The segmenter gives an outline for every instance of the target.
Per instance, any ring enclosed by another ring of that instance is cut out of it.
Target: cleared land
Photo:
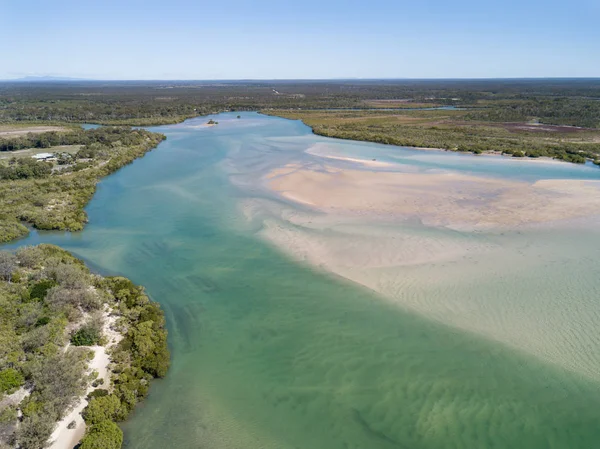
[[[57,126],[40,126],[22,125],[18,124],[14,125],[0,125],[0,138],[17,137],[29,134],[30,133],[34,134],[38,134],[46,132],[67,132],[71,130],[67,127]]]
[[[59,146],[55,146],[47,148],[32,148],[20,150],[12,151],[0,152],[0,159],[11,159],[14,157],[16,158],[31,157],[37,154],[44,153],[61,153],[76,154],[82,147],[82,145],[63,145]]]

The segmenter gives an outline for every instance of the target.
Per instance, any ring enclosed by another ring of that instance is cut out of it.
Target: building
[[[34,155],[31,157],[35,159],[38,161],[51,161],[56,160],[56,156],[52,153],[39,153]]]

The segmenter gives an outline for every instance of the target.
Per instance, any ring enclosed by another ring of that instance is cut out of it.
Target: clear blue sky
[[[491,2],[484,0],[304,0],[167,0],[0,0],[0,79],[46,75],[102,79],[217,79],[346,78],[553,77],[600,77],[600,0],[499,0]]]

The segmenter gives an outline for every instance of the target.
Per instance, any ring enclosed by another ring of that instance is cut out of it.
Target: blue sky
[[[302,78],[423,78],[502,77],[600,77],[600,0],[545,1],[533,0],[474,1],[470,0],[307,0],[303,1],[269,0],[168,0],[0,0],[0,79],[47,75],[102,79],[279,79]]]

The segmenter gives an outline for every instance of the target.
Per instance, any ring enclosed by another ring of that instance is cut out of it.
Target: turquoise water
[[[248,197],[275,200],[257,181],[269,168],[311,157],[302,152],[316,143],[337,146],[345,155],[397,159],[420,170],[452,169],[527,179],[579,177],[598,180],[600,171],[572,165],[496,163],[490,158],[410,150],[360,143],[350,143],[313,136],[303,124],[245,112],[239,121],[234,113],[217,115],[218,127],[202,127],[208,118],[157,128],[169,138],[156,150],[101,182],[87,210],[91,222],[81,234],[35,233],[14,245],[48,242],[66,247],[103,272],[122,274],[141,284],[166,310],[173,364],[166,379],[154,382],[150,396],[124,428],[127,448],[213,448],[388,449],[594,448],[600,438],[600,382],[500,343],[427,319],[387,303],[363,287],[294,262],[257,236],[261,223],[246,220],[239,203]],[[589,274],[597,268],[590,241],[588,270],[576,275],[597,295],[600,285],[589,286]],[[560,270],[567,277],[586,267],[559,258]],[[526,284],[509,285],[528,302],[535,298]],[[478,295],[486,295],[484,278],[471,289]],[[468,295],[469,285],[462,285],[458,295]],[[420,284],[414,290],[426,295],[429,290]],[[591,303],[589,311],[598,312],[598,303]],[[496,295],[506,286],[494,284]],[[526,279],[526,265],[518,273]],[[585,349],[595,354],[596,345]]]

